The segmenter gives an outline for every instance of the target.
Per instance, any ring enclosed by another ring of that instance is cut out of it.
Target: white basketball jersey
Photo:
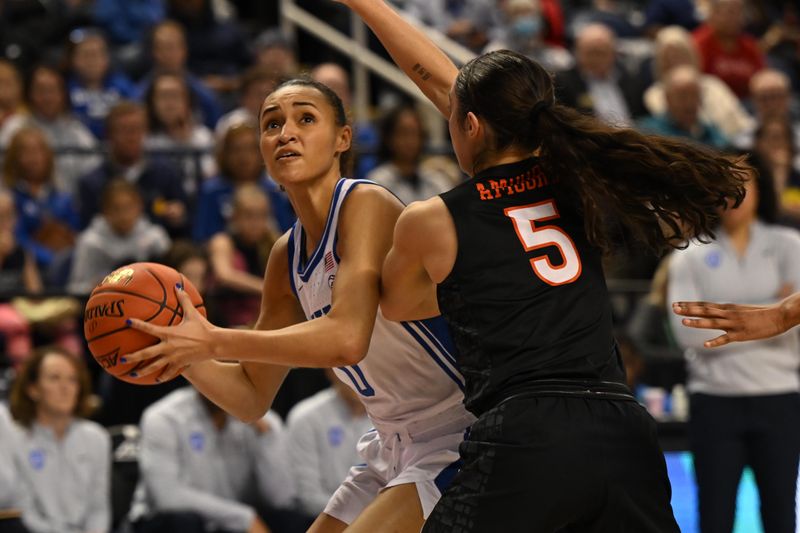
[[[441,317],[422,321],[404,322],[391,322],[383,318],[379,309],[367,356],[357,365],[333,369],[339,378],[358,393],[376,427],[389,427],[426,419],[447,410],[452,410],[456,416],[460,416],[457,406],[463,406],[464,380],[457,366],[454,347],[446,325]],[[346,179],[342,178],[336,185],[322,238],[306,261],[306,236],[299,219],[291,230],[288,246],[292,287],[308,319],[312,320],[327,314],[330,309],[339,262],[337,251],[337,230],[339,215],[349,193],[358,185],[380,186],[371,181]]]

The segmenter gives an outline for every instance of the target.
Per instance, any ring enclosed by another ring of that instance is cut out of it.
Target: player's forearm
[[[450,115],[449,92],[458,74],[458,69],[448,57],[424,34],[401,16],[383,0],[346,0],[344,3],[356,12],[373,31],[396,63],[447,119]]]
[[[181,374],[202,394],[231,415],[245,422],[250,422],[258,419],[263,416],[277,393],[283,379],[276,379],[277,384],[272,391],[258,391],[241,365],[234,363],[223,363],[216,361],[206,361],[194,364]],[[276,373],[281,372],[285,375],[287,369],[275,368]]]
[[[780,304],[780,309],[785,331],[794,327],[800,325],[800,291],[784,299]]]
[[[216,358],[232,357],[239,361],[246,361],[293,367],[326,368],[346,366],[357,364],[364,357],[369,346],[374,320],[374,315],[371,321],[340,319],[329,315],[278,330],[264,331],[252,330],[216,329],[212,332]]]

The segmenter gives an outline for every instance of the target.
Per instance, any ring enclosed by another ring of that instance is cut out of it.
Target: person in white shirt
[[[130,516],[136,532],[176,531],[186,533],[222,530],[228,532],[264,533],[270,531],[256,509],[262,507],[277,509],[290,507],[294,496],[293,483],[287,469],[281,437],[283,430],[280,418],[271,411],[251,426],[228,415],[192,388],[186,387],[173,392],[144,411],[141,422],[140,483],[136,490]]]
[[[111,457],[111,439],[105,430],[96,423],[84,419],[91,411],[91,395],[88,372],[82,360],[57,347],[45,347],[37,351],[23,366],[13,387],[11,398],[11,414],[19,426],[15,431],[17,442],[14,452],[19,469],[19,495],[24,525],[33,533],[109,533],[111,524],[110,481]]]
[[[288,460],[297,488],[297,500],[303,512],[315,516],[322,512],[330,498],[339,486],[352,466],[361,462],[356,449],[356,445],[361,436],[371,429],[372,424],[363,405],[354,391],[339,380],[329,368],[325,371],[333,386],[298,403],[290,412],[287,418],[287,446]]]

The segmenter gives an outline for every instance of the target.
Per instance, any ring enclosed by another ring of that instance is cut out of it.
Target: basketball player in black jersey
[[[380,0],[343,0],[372,28],[396,62],[448,119],[456,157],[471,179],[439,197],[407,207],[397,221],[392,249],[383,264],[381,310],[391,320],[421,319],[441,313],[448,322],[460,351],[459,364],[466,381],[465,404],[478,418],[460,449],[463,465],[424,526],[424,532],[544,532],[666,533],[679,531],[670,506],[670,487],[653,420],[624,386],[624,371],[612,333],[611,312],[599,252],[609,242],[607,218],[612,215],[655,249],[709,232],[715,223],[715,211],[730,198],[741,201],[745,172],[738,162],[675,140],[645,136],[631,130],[611,128],[556,103],[551,76],[536,62],[510,51],[493,52],[471,61],[460,70],[423,35]]]

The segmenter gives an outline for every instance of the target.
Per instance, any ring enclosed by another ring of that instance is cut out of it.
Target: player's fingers
[[[124,364],[131,363],[138,363],[158,356],[165,351],[163,344],[159,343],[125,355],[120,358],[120,362]]]
[[[136,329],[160,339],[163,339],[168,329],[163,326],[159,326],[134,318],[126,319],[126,325],[132,328]]]
[[[685,316],[708,317],[717,317],[724,316],[724,312],[726,308],[726,304],[718,304],[707,302],[677,302],[673,304],[673,312],[679,315]]]
[[[185,318],[192,317],[198,314],[198,312],[193,303],[190,297],[181,284],[176,284],[176,291],[177,297],[182,308]]]
[[[167,358],[162,357],[158,357],[148,364],[130,373],[131,377],[140,377],[149,375],[155,373],[161,373],[168,364]]]
[[[707,348],[714,348],[725,345],[729,343],[733,340],[728,333],[722,335],[710,340],[705,342],[704,345]]]
[[[682,324],[688,327],[702,329],[713,329],[728,330],[730,326],[730,322],[726,320],[714,318],[682,318]]]
[[[156,378],[156,382],[160,383],[164,383],[173,379],[178,376],[181,372],[181,366],[176,364],[168,364],[164,369],[160,375]]]

